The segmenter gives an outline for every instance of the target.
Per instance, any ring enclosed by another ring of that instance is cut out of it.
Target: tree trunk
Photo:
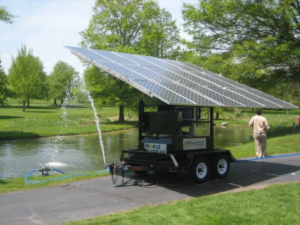
[[[56,100],[55,98],[54,101],[54,105],[57,105]]]
[[[219,112],[216,112],[216,118],[214,119],[219,120]]]
[[[27,103],[27,108],[31,107],[30,106],[30,102],[28,98]]]
[[[60,101],[62,106],[63,105],[64,99],[61,99]]]
[[[119,121],[117,122],[125,122],[124,115],[124,108],[123,104],[121,104],[119,110]]]
[[[25,112],[25,110],[26,100],[23,100],[23,110],[21,111]]]

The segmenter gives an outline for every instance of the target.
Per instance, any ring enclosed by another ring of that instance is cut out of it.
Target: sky
[[[60,60],[65,62],[72,66],[81,74],[83,74],[84,68],[80,60],[67,49],[63,46],[79,46],[81,39],[79,32],[83,31],[87,28],[93,13],[92,8],[96,0],[0,0],[0,6],[4,6],[10,13],[17,16],[14,20],[14,24],[5,23],[0,20],[0,57],[2,67],[7,75],[12,61],[12,57],[16,58],[17,52],[21,47],[24,44],[33,50],[33,55],[39,57],[44,66],[44,70],[47,74],[51,73],[55,64]],[[184,32],[182,27],[183,21],[181,13],[183,3],[197,4],[198,0],[158,0],[160,7],[165,9],[171,13],[181,31],[181,37],[189,39],[190,37]]]

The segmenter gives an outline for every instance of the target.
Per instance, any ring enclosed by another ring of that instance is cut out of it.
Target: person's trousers
[[[267,136],[266,135],[263,135],[259,136],[255,136],[254,139],[255,146],[256,156],[259,158],[263,156],[267,156],[267,152],[266,145]]]

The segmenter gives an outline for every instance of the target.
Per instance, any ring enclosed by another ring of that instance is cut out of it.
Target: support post
[[[214,111],[212,106],[210,109],[210,135],[212,142],[213,145],[214,141],[214,132],[213,127],[214,129],[213,124],[213,113]],[[214,148],[214,145],[213,146]]]
[[[171,124],[172,128],[172,152],[174,152],[176,147],[175,144],[176,132],[177,120],[176,115],[176,111],[174,106],[171,106],[172,120],[172,126]]]
[[[144,101],[142,99],[139,103],[139,127],[138,138],[139,142],[138,142],[139,144],[140,145],[140,142],[142,138],[142,135],[143,121],[144,105]],[[139,148],[141,147],[139,145]]]

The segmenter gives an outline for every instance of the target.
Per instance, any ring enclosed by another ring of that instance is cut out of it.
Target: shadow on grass
[[[270,138],[282,136],[294,134],[293,130],[293,126],[276,126],[276,127],[269,129],[267,133],[269,139]]]
[[[25,107],[25,110],[36,109],[59,109],[63,106],[61,105],[43,105],[41,106],[33,105],[28,108],[29,107]],[[64,105],[65,108],[88,108],[88,106],[82,105]],[[7,109],[18,109],[22,110],[23,108],[23,106],[19,105],[21,106],[8,106],[0,107],[0,108]]]
[[[0,119],[12,119],[23,118],[25,117],[15,116],[1,116],[0,114]]]
[[[283,114],[287,115],[287,111],[286,109],[280,109],[276,110],[272,109],[263,109],[263,113],[264,111],[265,113],[274,115]],[[293,110],[289,110],[289,113],[288,114],[291,115],[297,115],[299,114],[299,110],[295,109]],[[255,111],[256,113],[256,110]]]
[[[8,184],[8,182],[4,180],[0,179],[0,184]]]
[[[262,113],[265,114],[263,113],[270,115],[287,115],[287,110],[285,109],[277,109],[279,110],[273,109],[262,109]],[[256,115],[256,109],[249,109],[245,108],[240,110],[242,110],[242,113],[247,113],[251,114]],[[292,109],[294,110],[289,110],[289,115],[299,115],[299,109]],[[226,107],[225,112],[230,113],[234,113],[235,108],[227,108]],[[249,119],[250,121],[250,118]]]
[[[80,105],[64,105],[64,108],[90,108],[88,106]],[[60,107],[62,107],[62,105],[57,106]]]
[[[53,111],[31,111],[30,109],[26,109],[28,110],[23,113],[29,112],[27,113],[39,113],[43,114],[48,113],[56,113]]]
[[[47,106],[30,106],[29,108],[25,107],[25,110],[32,109],[56,109],[59,107],[49,105]],[[0,107],[0,108],[7,109],[18,109],[22,110],[24,108],[21,106],[8,106],[4,107]]]
[[[28,132],[16,131],[4,131],[6,132],[1,131],[0,134],[0,140],[12,140],[16,139],[31,138],[37,138],[41,136],[35,133]]]
[[[138,121],[126,121],[122,123],[117,121],[112,121],[114,122],[108,121],[103,121],[102,124],[113,125],[127,125],[136,126],[134,127],[138,126]]]

